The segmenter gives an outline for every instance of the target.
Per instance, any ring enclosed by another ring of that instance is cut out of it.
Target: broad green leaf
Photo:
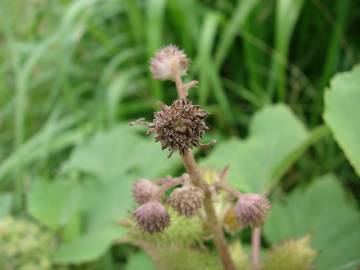
[[[86,195],[84,199],[84,203],[86,207],[85,211],[88,218],[88,231],[97,232],[109,227],[113,227],[119,219],[125,218],[129,216],[129,212],[134,204],[131,189],[134,177],[128,176],[111,179],[111,181],[103,182],[95,182],[89,183],[85,189]]]
[[[330,127],[334,134],[334,136],[357,173],[360,177],[360,118],[359,120],[360,112],[360,66],[356,66],[352,71],[338,74],[331,80],[330,87],[325,93],[325,109],[324,118],[326,122]]]
[[[119,226],[111,229],[105,229],[96,233],[90,233],[83,236],[68,244],[62,245],[55,255],[54,262],[64,264],[71,263],[78,264],[97,259],[98,258],[107,251],[114,239],[114,238],[119,237],[124,234],[124,229]]]
[[[349,203],[341,185],[337,179],[332,175],[328,175],[314,181],[305,191],[300,189],[292,193],[285,204],[275,202],[272,206],[271,214],[264,227],[265,237],[273,244],[290,237],[298,237],[311,234],[313,247],[320,252],[316,262],[316,269],[322,270],[335,269],[351,269],[360,263],[360,235],[359,231],[360,225],[360,216],[357,210]]]
[[[82,187],[82,203],[83,207],[82,212],[86,218],[86,225],[85,234],[72,242],[63,244],[57,257],[59,261],[77,263],[98,259],[110,246],[112,242],[118,239],[125,233],[116,222],[121,219],[127,218],[134,204],[131,194],[131,189],[133,181],[141,177],[152,178],[159,177],[171,171],[178,161],[176,158],[168,159],[166,152],[161,151],[160,145],[155,143],[152,138],[140,136],[136,128],[130,127],[126,124],[122,124],[106,132],[96,134],[93,138],[79,146],[74,150],[69,160],[65,165],[63,172],[65,173],[73,170],[92,175],[91,178],[84,179]],[[89,251],[76,250],[84,245],[91,245],[99,241],[99,246],[91,247]]]
[[[4,216],[8,215],[11,209],[12,199],[12,195],[9,193],[1,193],[0,196],[0,218],[4,217]]]
[[[218,169],[222,169],[226,165],[230,165],[229,176],[229,180],[233,186],[248,192],[265,192],[279,179],[281,175],[277,173],[278,168],[287,158],[290,155],[305,143],[308,137],[308,134],[305,128],[292,112],[284,105],[277,105],[266,107],[255,115],[250,126],[250,133],[248,138],[244,140],[236,139],[235,138],[218,145],[208,158],[202,161],[202,165]],[[286,164],[287,168],[292,164]]]
[[[169,159],[167,158],[168,152],[162,151],[160,145],[154,141],[151,137],[142,137],[137,133],[138,129],[127,124],[122,124],[106,132],[98,133],[90,141],[79,146],[74,150],[69,160],[65,165],[64,170],[66,171],[74,169],[87,173],[92,174],[103,180],[113,180],[120,181],[124,175],[133,175],[139,177],[145,177],[150,178],[159,177],[160,174],[167,173],[179,162],[176,157]]]
[[[51,182],[47,182],[43,180],[38,179],[31,188],[28,198],[28,209],[31,215],[43,224],[53,229],[58,229],[68,224],[73,216],[74,216],[81,206],[81,191],[76,183],[72,182],[59,180]]]
[[[125,270],[136,270],[143,269],[150,270],[154,270],[156,269],[151,259],[145,253],[141,252],[139,253],[137,253],[129,257],[129,259],[125,268]]]
[[[73,263],[77,264],[98,259],[102,255],[103,255],[116,239],[120,239],[127,231],[115,223],[120,219],[128,216],[128,212],[133,203],[131,196],[131,179],[124,177],[120,177],[120,180],[116,179],[113,181],[86,181],[83,187],[81,199],[82,212],[87,218],[87,226],[85,233],[72,241],[62,244],[56,256],[56,261],[60,263]],[[46,204],[45,199],[42,203]]]

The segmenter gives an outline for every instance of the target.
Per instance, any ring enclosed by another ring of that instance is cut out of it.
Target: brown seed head
[[[208,114],[197,105],[193,105],[188,99],[179,99],[175,100],[171,106],[164,105],[160,111],[155,113],[153,122],[149,126],[149,133],[156,133],[157,135],[155,139],[161,143],[162,149],[168,149],[172,152],[178,151],[183,154],[187,150],[195,146],[200,146],[200,141],[203,135],[208,129],[205,123],[205,119]]]
[[[160,202],[152,200],[148,202],[136,209],[134,215],[136,222],[140,228],[146,232],[152,233],[161,232],[170,225],[170,216],[165,208]]]
[[[240,223],[244,227],[257,227],[263,225],[267,217],[270,208],[270,204],[268,200],[265,196],[257,194],[243,194],[239,196],[239,197],[235,207],[236,215]]]
[[[143,204],[149,201],[156,193],[159,189],[159,186],[152,182],[152,181],[145,179],[140,179],[134,183],[132,191],[133,192],[133,196],[136,202],[140,204]]]
[[[174,190],[171,194],[169,198],[169,203],[175,210],[181,214],[189,217],[195,215],[197,212],[202,206],[204,198],[204,194],[202,190],[199,188],[192,186],[183,186],[185,187],[178,188]]]
[[[151,72],[154,79],[165,80],[175,80],[178,73],[181,77],[187,73],[188,67],[190,63],[190,60],[183,51],[178,49],[175,45],[169,45],[159,50],[151,60],[150,65]]]

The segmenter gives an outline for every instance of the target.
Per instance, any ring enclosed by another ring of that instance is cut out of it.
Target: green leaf
[[[316,263],[316,269],[322,270],[335,269],[352,269],[353,263],[360,258],[360,236],[359,232],[360,224],[360,216],[357,210],[353,206],[348,203],[347,198],[339,181],[334,176],[328,175],[314,181],[305,191],[298,189],[289,196],[286,204],[281,204],[276,202],[273,204],[270,216],[264,228],[265,237],[273,244],[290,237],[304,236],[310,233],[312,236],[312,246],[320,252]],[[346,264],[351,267],[343,268]]]
[[[79,209],[81,204],[81,191],[76,183],[72,182],[59,180],[51,182],[47,182],[43,180],[38,179],[31,188],[28,198],[28,209],[30,214],[43,224],[53,229],[58,229],[68,224],[73,216],[74,216]]]
[[[78,264],[94,260],[98,258],[107,251],[110,246],[115,238],[120,237],[124,234],[124,229],[119,226],[111,228],[105,229],[96,233],[90,233],[83,236],[68,244],[62,245],[55,255],[54,262],[64,264],[71,263]]]
[[[93,181],[85,183],[83,190],[82,203],[83,207],[82,212],[87,218],[87,227],[85,233],[69,243],[64,243],[60,248],[56,256],[57,263],[72,263],[77,264],[98,259],[102,255],[103,255],[112,244],[114,240],[120,239],[127,231],[116,223],[116,221],[127,216],[130,209],[133,203],[131,196],[131,179],[122,177],[120,181],[114,178],[114,181],[98,182]]]
[[[226,165],[230,165],[229,176],[229,180],[233,186],[248,192],[263,192],[267,190],[280,179],[281,175],[278,168],[289,156],[306,142],[308,134],[305,128],[292,112],[284,105],[277,105],[266,107],[256,114],[253,119],[250,128],[250,134],[248,138],[244,140],[236,139],[235,138],[218,145],[208,158],[202,161],[202,165],[218,169],[222,169]],[[285,164],[288,168],[293,164],[289,162]],[[287,169],[282,169],[283,173]]]
[[[121,238],[125,232],[116,222],[121,219],[127,218],[134,203],[132,197],[131,189],[133,181],[141,177],[153,178],[162,176],[163,173],[168,173],[178,163],[178,159],[168,159],[166,152],[161,151],[161,147],[150,138],[139,135],[137,128],[131,127],[127,124],[122,124],[110,130],[97,134],[87,142],[80,145],[74,150],[64,167],[63,172],[79,171],[94,176],[90,179],[84,179],[82,189],[82,203],[83,207],[82,212],[86,218],[86,228],[84,234],[70,243],[66,243],[61,247],[57,257],[58,262],[78,263],[95,260],[99,258],[110,246],[114,240]],[[90,250],[82,250],[88,245]]]
[[[70,158],[64,167],[64,171],[75,170],[79,170],[86,173],[92,174],[103,180],[107,180],[111,181],[127,175],[133,175],[139,177],[145,177],[150,178],[159,177],[159,174],[166,173],[179,163],[179,159],[175,158],[167,159],[167,151],[162,151],[160,145],[154,142],[152,138],[139,136],[137,128],[131,127],[127,124],[122,124],[106,132],[98,133],[88,142],[78,146],[73,152]]]
[[[103,230],[104,228],[111,227],[119,220],[128,216],[128,212],[134,204],[131,191],[132,183],[135,178],[130,176],[122,176],[122,177],[111,179],[111,181],[100,183],[93,182],[88,184],[85,190],[84,204],[86,205],[86,214],[88,218],[88,230],[95,232]]]
[[[4,216],[8,215],[11,209],[12,199],[12,195],[9,193],[1,193],[0,196],[0,218],[4,217]]]
[[[149,257],[144,253],[142,252],[140,252],[130,256],[126,266],[125,269],[126,270],[136,270],[143,269],[150,270],[154,270],[156,269],[153,263]]]
[[[340,73],[331,80],[330,87],[325,93],[325,109],[324,118],[326,122],[330,127],[336,140],[339,144],[357,173],[360,177],[360,123],[359,119],[360,111],[360,65],[349,72]]]

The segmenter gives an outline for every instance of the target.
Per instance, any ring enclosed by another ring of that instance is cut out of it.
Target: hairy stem
[[[216,189],[221,189],[225,191],[231,196],[234,198],[237,198],[243,194],[239,191],[231,187],[227,184],[224,182],[218,181],[220,182],[215,183],[214,185]]]
[[[177,92],[179,97],[182,98],[186,98],[187,96],[187,90],[182,81],[179,71],[177,70],[176,72],[175,81]]]
[[[185,153],[181,154],[182,161],[188,173],[189,173],[192,184],[200,188],[204,191],[205,198],[204,199],[204,208],[206,213],[207,221],[214,238],[214,242],[217,249],[223,266],[225,270],[236,270],[235,265],[231,257],[229,252],[224,234],[222,229],[217,218],[215,210],[213,205],[212,200],[211,192],[209,186],[203,179],[199,168],[194,158],[193,154],[191,150],[187,150]],[[175,79],[176,88],[179,96],[179,98],[186,98],[188,90],[186,86],[184,85],[180,75],[179,71],[177,71]]]
[[[192,182],[194,186],[201,188],[204,192],[205,196],[204,201],[204,208],[206,213],[207,219],[208,224],[210,228],[214,238],[215,245],[219,253],[221,261],[225,270],[236,270],[235,266],[229,252],[224,234],[222,229],[217,218],[215,210],[212,203],[211,192],[207,183],[203,179],[200,171],[192,153],[189,149],[188,151],[181,155],[183,163],[186,169],[190,176]]]
[[[253,270],[259,270],[260,253],[261,235],[261,228],[259,227],[257,227],[253,229],[252,234],[252,244],[251,263],[252,261],[251,268]]]

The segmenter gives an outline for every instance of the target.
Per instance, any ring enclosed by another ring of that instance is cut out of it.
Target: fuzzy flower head
[[[183,51],[178,49],[175,45],[169,45],[159,50],[151,60],[150,65],[151,72],[154,79],[163,80],[172,80],[174,81],[178,73],[181,76],[186,75],[190,61],[190,60]]]
[[[202,206],[204,198],[204,192],[199,188],[190,185],[179,188],[175,189],[171,194],[169,198],[169,204],[179,213],[188,217],[195,215]]]
[[[270,204],[268,200],[265,196],[258,194],[244,194],[240,195],[236,204],[235,209],[236,215],[240,223],[244,227],[258,227],[264,224],[268,214],[270,208]]]
[[[134,183],[132,191],[133,195],[134,198],[137,203],[142,204],[147,203],[156,193],[159,189],[159,186],[147,179],[140,179]]]
[[[163,105],[160,111],[155,113],[153,122],[149,126],[149,133],[156,133],[156,138],[155,139],[161,143],[162,149],[169,149],[171,153],[178,151],[183,154],[189,149],[200,145],[200,141],[203,135],[208,129],[205,123],[205,119],[208,114],[197,105],[193,105],[188,99],[176,99],[171,106]]]
[[[164,231],[164,229],[170,225],[170,216],[165,208],[160,202],[152,200],[144,204],[135,210],[134,216],[137,224],[140,228],[146,232],[151,233],[155,233]]]

